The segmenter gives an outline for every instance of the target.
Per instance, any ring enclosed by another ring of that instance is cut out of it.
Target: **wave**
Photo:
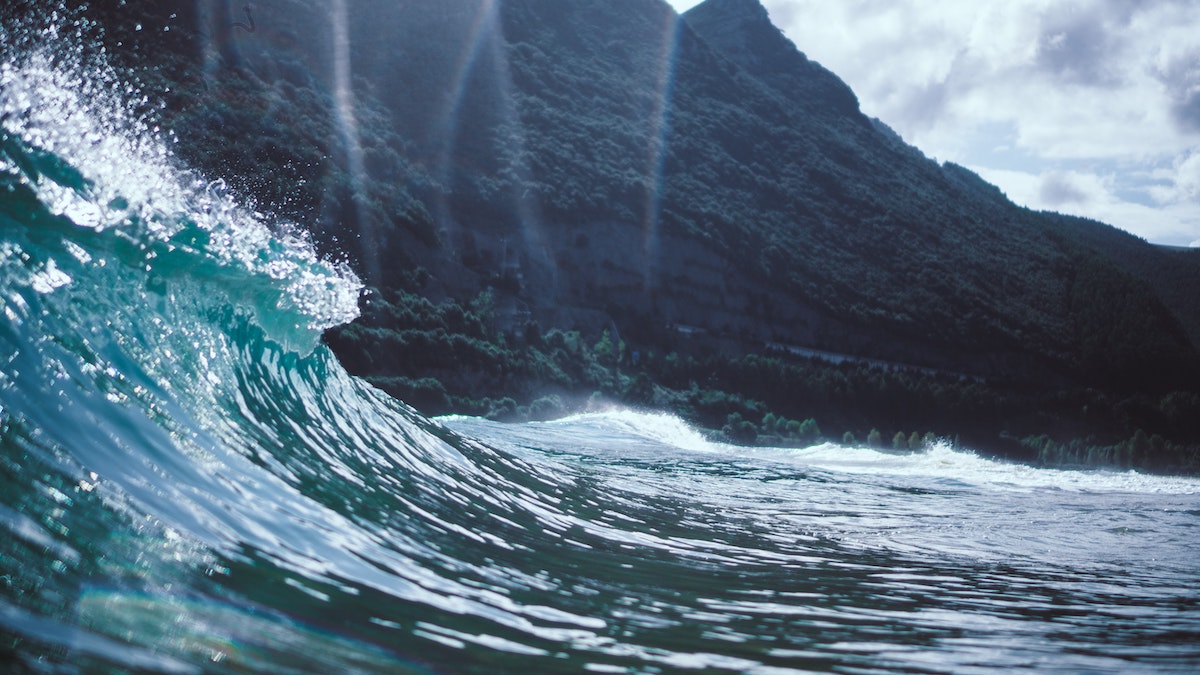
[[[586,481],[462,437],[347,374],[319,340],[322,329],[354,318],[360,283],[343,267],[320,260],[293,228],[238,204],[214,181],[181,166],[155,127],[128,112],[111,72],[90,70],[52,47],[6,54],[2,67],[0,169],[0,452],[0,526],[6,531],[0,557],[0,632],[17,650],[4,656],[30,670],[46,663],[89,670],[138,669],[188,673],[210,668],[274,672],[353,669],[423,673],[432,662],[488,672],[522,669],[530,657],[572,652],[560,668],[574,672],[597,653],[624,660],[654,648],[623,646],[606,633],[611,623],[594,615],[596,596],[614,607],[614,592],[572,568],[598,551],[636,544],[665,556],[681,547],[662,535],[637,532],[637,518],[593,511]],[[611,563],[614,572],[640,559],[624,553]]]
[[[1136,471],[1050,469],[983,457],[967,448],[956,447],[951,441],[939,438],[920,451],[895,451],[825,442],[806,447],[744,447],[716,441],[675,415],[629,409],[614,409],[583,413],[548,422],[528,423],[519,430],[508,429],[502,436],[521,436],[525,445],[562,447],[572,438],[590,438],[598,448],[618,441],[627,454],[640,442],[651,450],[677,455],[680,451],[707,456],[746,458],[847,474],[928,478],[963,485],[1005,490],[1031,490],[1035,489],[1189,495],[1200,494],[1200,478],[1144,474]],[[441,419],[448,425],[475,436],[495,436],[499,425],[470,418],[450,416]]]
[[[488,470],[487,449],[460,439],[346,374],[319,341],[322,330],[355,318],[360,284],[347,268],[319,259],[296,225],[275,221],[235,202],[216,181],[181,167],[165,137],[126,103],[137,92],[59,41],[7,49],[24,38],[5,31],[0,94],[0,437],[4,460],[0,519],[5,535],[0,628],[36,645],[13,657],[28,667],[69,654],[73,664],[193,671],[200,662],[263,670],[312,667],[314,654],[299,598],[282,602],[293,611],[260,609],[262,593],[227,579],[256,562],[276,571],[269,581],[302,598],[329,597],[321,585],[357,596],[371,590],[482,617],[494,611],[489,592],[460,582],[465,563],[442,560],[435,541],[453,529],[482,541],[495,540],[472,520],[506,512],[504,487],[481,496],[479,509],[444,519],[463,497],[503,479]],[[344,647],[334,652],[375,664],[405,665],[393,653]],[[298,642],[311,644],[302,657],[288,655]]]
[[[1050,489],[1084,491],[1177,494],[1200,494],[1200,479],[1152,475],[1135,471],[1081,470],[1047,469],[1020,463],[985,458],[967,449],[958,448],[943,438],[916,452],[895,453],[868,448],[824,444],[801,450],[776,450],[774,454],[815,466],[849,472],[933,477],[966,485],[983,486],[999,489]]]
[[[1020,580],[998,579],[994,559],[1021,559],[1024,533],[1014,515],[1000,549],[981,564],[961,549],[998,529],[984,524],[942,535],[947,509],[999,512],[991,491],[898,491],[889,476],[909,474],[981,485],[1061,486],[1090,491],[1109,479],[1132,491],[1190,494],[1187,481],[1033,470],[994,464],[945,447],[903,458],[860,448],[742,449],[713,442],[672,416],[617,410],[510,427],[465,417],[430,420],[347,374],[320,341],[322,330],[354,318],[360,283],[345,267],[319,258],[296,224],[277,221],[228,196],[221,181],[182,167],[133,88],[74,49],[65,28],[0,36],[0,658],[17,670],[204,672],[638,672],[923,669],[923,647],[949,637],[971,638],[939,649],[946,670],[978,668],[979,642],[1004,625],[1009,656],[992,657],[992,666],[1040,662],[1048,648],[1075,669],[1095,669],[1098,661],[1077,644],[1125,644],[1139,665],[1187,661],[1192,642],[1149,639],[1140,612],[1164,611],[1137,583],[1169,588],[1198,572],[1184,540],[1197,511],[1193,499],[1126,499],[1115,522],[1101,504],[1060,501],[1073,526],[1099,522],[1111,538],[1162,521],[1121,577],[1062,570],[1052,561],[1089,540],[1070,537]],[[1029,624],[960,602],[987,584],[1023,589],[996,605],[1028,610]],[[1059,616],[1051,630],[1038,628],[1039,597],[1068,604],[1118,608],[1125,614]],[[1200,619],[1172,613],[1174,635],[1193,636]],[[963,614],[978,616],[986,631],[962,629]]]

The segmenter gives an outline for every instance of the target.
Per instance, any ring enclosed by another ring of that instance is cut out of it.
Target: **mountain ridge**
[[[163,121],[179,135],[181,156],[308,225],[324,249],[349,258],[373,288],[360,323],[328,337],[349,368],[380,383],[433,379],[474,397],[609,386],[592,370],[550,375],[504,368],[520,349],[593,355],[538,341],[556,329],[593,342],[605,331],[641,354],[747,359],[774,343],[963,375],[969,381],[1020,382],[1022,387],[1093,387],[1122,396],[1161,396],[1196,382],[1200,327],[1196,256],[1159,249],[1102,224],[1019,208],[967,168],[931,160],[861,112],[852,91],[784,37],[755,0],[709,0],[680,17],[658,0],[538,0],[363,3],[345,17],[350,81],[339,84],[331,70],[330,8],[305,0],[267,0],[255,6],[261,34],[234,33],[219,16],[158,1],[132,8],[101,1],[88,10],[108,31],[105,40],[141,79],[171,86]],[[493,344],[475,355],[496,372],[466,372],[443,360],[384,358],[384,344],[410,355],[393,336],[429,330],[430,350],[444,343],[435,331]],[[336,98],[339,88],[352,94],[354,135]],[[796,409],[817,404],[812,396],[774,402]],[[135,17],[149,27],[170,23],[171,32],[132,30]]]
[[[777,89],[791,89],[814,103],[809,109],[815,112],[825,112],[857,119],[862,118],[858,100],[852,89],[833,73],[810,59],[772,23],[767,9],[757,0],[706,0],[683,14],[685,22],[703,36],[706,42],[754,75]],[[792,62],[780,68],[790,56]]]
[[[812,87],[794,86],[801,78],[796,73],[809,73],[808,78],[826,82],[835,82],[834,88],[845,87],[841,80],[812,62],[770,23],[768,13],[758,0],[708,0],[684,14],[684,18],[711,44],[744,67],[761,76],[779,92],[798,105],[806,103]],[[1160,281],[1154,284],[1160,293],[1170,295],[1176,285],[1162,282],[1163,276],[1152,273],[1148,266],[1129,264],[1129,255],[1105,255],[1103,246],[1095,245],[1103,238],[1109,247],[1137,247],[1142,249],[1143,257],[1154,256],[1154,252],[1133,236],[1101,223],[1093,223],[1089,230],[1090,252],[1104,255],[1119,267],[1138,276]],[[1000,190],[966,168],[948,162],[941,165],[940,171],[960,186],[1003,209],[1013,211],[1015,207]],[[1192,343],[1200,342],[1200,334],[1194,321],[1196,312],[1178,311],[1187,307],[1190,298],[1173,302],[1179,322],[1186,326]],[[885,123],[874,124],[875,129],[924,160],[924,155],[907,145]],[[857,100],[852,112],[843,111],[843,119],[859,120]],[[1043,219],[1061,225],[1071,220],[1054,214]],[[1039,223],[1048,236],[1058,236],[1055,228]],[[1158,261],[1171,267],[1177,275],[1181,271],[1164,258]],[[730,40],[729,36],[741,31],[740,40]],[[924,161],[924,169],[936,166],[932,161]],[[781,74],[772,79],[767,73]],[[728,47],[731,42],[738,45],[734,48]]]

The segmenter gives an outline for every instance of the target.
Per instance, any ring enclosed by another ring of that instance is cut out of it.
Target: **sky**
[[[1084,216],[1120,227],[1154,243],[1200,247],[1200,6],[1189,0],[761,0],[774,22],[805,54],[842,78],[857,93],[863,113],[882,120],[931,158],[963,164],[1002,189],[1014,202],[1036,209]],[[696,0],[668,0],[680,12],[697,4]]]

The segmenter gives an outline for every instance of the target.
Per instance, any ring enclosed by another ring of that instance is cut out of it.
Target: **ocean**
[[[117,75],[52,41],[49,46],[5,50],[0,75],[0,668],[8,672],[757,673],[1194,672],[1200,668],[1200,479],[1115,472],[1049,470],[985,459],[945,443],[904,455],[830,444],[804,449],[741,448],[714,443],[676,418],[648,411],[600,410],[550,422],[502,424],[469,417],[428,418],[346,373],[319,338],[324,330],[354,319],[361,282],[344,266],[319,259],[300,224],[279,221],[228,195],[223,181],[187,168]]]

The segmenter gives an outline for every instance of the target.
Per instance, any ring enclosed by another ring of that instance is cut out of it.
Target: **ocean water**
[[[945,445],[904,457],[832,444],[801,450],[736,448],[712,443],[674,417],[611,409],[542,424],[504,425],[463,416],[431,420],[348,375],[318,339],[324,329],[354,319],[359,283],[348,270],[317,258],[298,225],[275,221],[228,197],[221,181],[182,167],[167,137],[136,112],[139,94],[102,67],[52,41],[4,51],[0,80],[0,666],[5,672],[761,673],[806,672],[1194,672],[1200,668],[1200,480],[1122,473],[1052,471],[990,461]]]

